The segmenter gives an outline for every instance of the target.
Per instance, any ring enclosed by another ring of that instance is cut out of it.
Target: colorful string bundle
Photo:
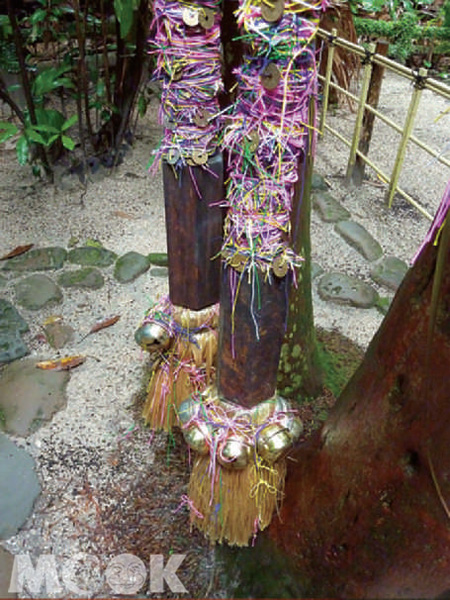
[[[152,25],[154,36],[151,42],[154,51],[157,55],[157,65],[154,76],[162,81],[161,107],[159,117],[164,129],[163,138],[159,148],[155,153],[152,169],[157,170],[161,157],[178,169],[185,166],[206,166],[209,157],[217,152],[218,143],[221,126],[221,114],[217,97],[222,87],[220,55],[220,19],[219,0],[204,0],[199,4],[193,4],[171,0],[154,0],[154,17]]]

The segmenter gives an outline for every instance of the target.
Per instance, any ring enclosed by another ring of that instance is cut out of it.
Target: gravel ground
[[[59,561],[80,551],[96,554],[104,565],[109,557],[129,551],[147,560],[150,553],[186,553],[186,567],[178,571],[191,597],[222,597],[226,594],[214,580],[214,553],[198,535],[189,533],[186,507],[175,513],[187,481],[185,447],[179,443],[174,448],[163,434],[150,439],[148,430],[136,426],[136,408],[143,385],[146,361],[133,341],[133,333],[150,302],[167,291],[167,280],[143,276],[134,283],[119,286],[109,274],[105,287],[96,292],[66,291],[64,304],[56,311],[80,334],[63,354],[82,353],[92,358],[72,373],[68,389],[68,406],[27,440],[16,438],[16,444],[26,447],[36,460],[43,490],[31,518],[20,533],[2,544],[13,553],[27,552],[34,556],[52,552]],[[159,129],[155,124],[155,104],[146,119],[138,125],[136,145],[117,172],[105,177],[96,175],[84,191],[74,180],[63,179],[64,190],[41,185],[16,164],[13,149],[2,149],[0,156],[0,256],[21,244],[68,246],[74,237],[81,243],[92,237],[119,254],[134,250],[143,254],[166,251],[161,176],[151,179],[144,169],[152,149],[158,141]],[[343,182],[346,156],[342,145],[328,135],[318,145],[316,171],[326,177],[333,195],[378,239],[385,252],[410,261],[430,224],[399,199],[390,213],[383,206],[383,188],[373,176],[359,189],[348,189]],[[314,214],[312,227],[313,257],[326,271],[337,270],[369,279],[369,265]],[[375,308],[367,311],[323,303],[314,292],[316,322],[325,329],[337,329],[365,348],[382,320]],[[436,209],[449,176],[448,169],[412,151],[400,180],[405,189],[432,211]],[[435,125],[434,118],[448,105],[443,101],[424,94],[417,122],[427,141],[443,152],[448,144],[448,116]],[[408,101],[408,85],[388,77],[381,101],[389,116],[402,121]],[[378,127],[370,157],[378,157],[386,171],[393,163],[396,135]],[[32,328],[27,340],[35,356],[54,358],[41,340],[41,324],[55,309],[34,314],[23,311]],[[119,313],[122,319],[113,327],[81,341],[81,337],[97,319]],[[354,115],[340,108],[328,121],[349,135]],[[93,588],[96,596],[106,595],[100,583]]]

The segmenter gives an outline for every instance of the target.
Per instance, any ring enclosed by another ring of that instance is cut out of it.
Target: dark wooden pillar
[[[169,268],[169,282],[170,298],[173,304],[195,310],[199,310],[219,301],[220,279],[220,252],[222,240],[224,210],[217,205],[224,200],[223,163],[222,154],[217,154],[208,162],[208,170],[198,166],[187,167],[177,170],[163,160],[163,174]]]
[[[290,277],[286,276],[281,279],[274,277],[272,283],[265,282],[261,273],[258,271],[258,280],[249,281],[247,272],[243,274],[236,271],[231,267],[223,267],[222,277],[218,371],[217,378],[219,395],[246,407],[251,407],[273,396],[275,392],[280,351],[286,324],[289,281]]]

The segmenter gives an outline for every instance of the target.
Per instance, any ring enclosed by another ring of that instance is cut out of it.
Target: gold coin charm
[[[248,150],[253,153],[255,153],[258,148],[260,140],[258,132],[256,130],[252,130],[246,137],[247,145]]]
[[[194,116],[194,122],[198,127],[203,128],[207,127],[207,126],[209,122],[209,115],[206,111],[202,109],[198,109]]]
[[[204,165],[207,163],[208,159],[208,155],[206,151],[205,150],[197,149],[193,149],[192,152],[192,159],[196,166],[197,165]]]
[[[167,152],[166,159],[169,164],[173,165],[177,163],[180,157],[180,155],[179,151],[175,148],[170,148]]]
[[[172,80],[177,82],[181,80],[183,76],[183,70],[182,66],[178,65],[173,69],[172,74]]]
[[[201,8],[199,12],[199,22],[202,27],[207,30],[211,29],[213,27],[215,20],[215,14],[213,10],[206,8]]]
[[[192,27],[198,26],[199,22],[199,14],[197,10],[190,7],[186,7],[183,9],[182,16],[183,21],[187,26]]]
[[[235,270],[239,272],[243,272],[247,263],[247,259],[246,256],[238,252],[232,256],[232,257],[229,262],[230,266],[234,268]]]
[[[261,11],[261,16],[265,21],[270,23],[274,23],[279,21],[283,15],[284,11],[284,0],[263,0]]]
[[[276,88],[281,78],[281,73],[275,63],[269,63],[265,68],[261,75],[261,82],[264,88],[268,90],[272,90]]]
[[[288,263],[284,255],[278,255],[273,259],[272,264],[272,268],[274,273],[276,277],[281,278],[285,277],[288,271],[289,267]]]

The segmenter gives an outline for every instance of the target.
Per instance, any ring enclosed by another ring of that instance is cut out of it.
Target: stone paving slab
[[[403,261],[393,256],[386,256],[378,264],[373,267],[371,274],[372,279],[379,285],[384,286],[394,291],[397,290],[408,270],[408,265]]]
[[[99,289],[104,286],[105,281],[102,273],[98,268],[92,267],[86,267],[76,270],[63,272],[58,278],[58,284],[65,288],[90,289],[94,290]]]
[[[136,252],[132,251],[119,258],[116,262],[114,271],[114,275],[117,281],[121,283],[128,283],[133,281],[146,272],[150,267],[150,261],[148,257]]]
[[[63,299],[63,295],[61,290],[52,279],[45,275],[41,274],[34,274],[21,280],[14,286],[17,303],[24,308],[35,311],[45,307],[61,303]]]
[[[327,273],[320,279],[318,289],[319,294],[323,300],[329,301],[341,304],[348,304],[355,307],[368,309],[374,306],[378,298],[378,293],[372,286],[356,278],[340,273]]]
[[[81,247],[70,250],[67,257],[70,262],[84,266],[107,267],[112,265],[115,261],[117,257],[117,254],[104,248],[85,246],[86,247]]]
[[[319,191],[313,195],[313,207],[319,212],[321,219],[325,222],[329,222],[333,223],[348,220],[351,216],[350,212],[343,207],[328,191]]]
[[[2,270],[7,271],[44,271],[61,269],[67,256],[67,252],[64,248],[58,247],[48,247],[46,248],[31,249],[26,253],[3,262]]]
[[[351,220],[338,222],[335,229],[347,243],[355,249],[366,258],[370,262],[377,260],[382,256],[383,251],[380,245],[366,229],[361,225]]]

